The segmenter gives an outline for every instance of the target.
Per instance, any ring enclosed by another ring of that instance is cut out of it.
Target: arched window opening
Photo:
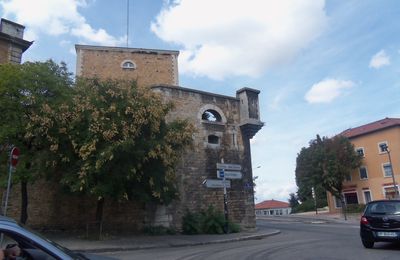
[[[219,144],[219,137],[214,135],[209,135],[208,138],[208,143],[213,144]]]
[[[208,110],[206,110],[202,115],[202,120],[204,120],[212,122],[221,122],[222,120],[221,116],[217,111],[210,109]]]
[[[129,60],[125,61],[124,61],[121,66],[123,69],[136,69],[136,64],[133,62]]]

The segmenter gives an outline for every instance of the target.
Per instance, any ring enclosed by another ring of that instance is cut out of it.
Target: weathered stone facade
[[[169,114],[170,119],[179,118],[185,118],[195,125],[197,131],[193,139],[193,147],[186,152],[177,170],[178,184],[180,191],[180,199],[168,208],[174,226],[179,226],[182,215],[188,210],[193,212],[202,209],[206,209],[210,204],[223,211],[223,188],[206,188],[203,182],[207,179],[216,179],[217,173],[216,164],[221,162],[241,165],[243,179],[231,180],[231,187],[228,191],[228,208],[230,217],[234,222],[239,223],[245,228],[251,228],[255,227],[253,182],[249,140],[254,134],[247,124],[253,119],[253,131],[258,131],[262,125],[258,117],[258,113],[248,113],[242,112],[258,110],[258,99],[253,99],[260,91],[247,88],[237,91],[237,97],[230,97],[181,87],[165,86],[153,86],[153,90],[161,93],[164,98],[175,103],[176,109]],[[202,116],[205,112],[210,110],[218,112],[221,117],[220,121],[205,120]],[[218,136],[218,141],[210,142],[209,136]],[[254,107],[248,108],[250,102]]]
[[[144,86],[149,86],[159,84],[178,85],[178,74],[177,57],[180,52],[174,51],[169,51],[131,48],[109,47],[90,46],[80,45],[76,45],[77,61],[76,75],[84,77],[97,77],[101,79],[115,79],[136,80],[139,85]]]
[[[134,231],[142,228],[146,225],[162,225],[180,229],[182,217],[187,210],[194,212],[208,208],[211,204],[222,211],[224,207],[222,188],[206,188],[204,184],[205,179],[217,179],[217,163],[237,164],[241,166],[242,179],[231,180],[231,187],[228,191],[228,206],[230,219],[244,228],[255,228],[254,196],[250,146],[250,140],[263,125],[259,116],[258,90],[246,88],[237,91],[236,96],[226,96],[178,86],[177,51],[153,50],[143,49],[89,46],[77,45],[77,76],[88,77],[97,77],[101,79],[135,79],[140,85],[149,87],[149,91],[158,92],[164,99],[175,103],[175,108],[168,116],[168,120],[179,118],[188,120],[198,129],[193,137],[193,146],[186,151],[177,167],[177,184],[180,194],[180,198],[168,206],[142,205],[134,202],[122,203],[106,201],[104,216],[104,228]],[[38,182],[31,186],[29,192],[28,224],[35,227],[65,229],[82,229],[95,218],[96,198],[84,198],[66,194],[59,189],[42,182]],[[10,215],[18,219],[20,201],[18,187],[13,187]]]
[[[204,179],[216,179],[217,171],[216,164],[222,162],[241,165],[243,178],[239,180],[231,180],[232,187],[228,190],[229,214],[231,219],[245,228],[255,228],[254,197],[250,145],[249,141],[262,126],[259,115],[258,90],[246,88],[237,91],[236,97],[225,96],[192,89],[183,88],[178,86],[178,74],[177,57],[179,53],[175,51],[89,46],[77,45],[77,75],[84,77],[97,77],[103,79],[115,78],[124,79],[136,79],[139,85],[151,87],[153,91],[159,92],[164,99],[175,103],[175,108],[168,116],[170,120],[178,118],[186,119],[195,125],[197,131],[193,139],[193,148],[187,151],[177,169],[177,178],[180,195],[179,200],[166,207],[161,206],[149,209],[146,218],[145,222],[150,224],[172,226],[176,228],[180,227],[182,217],[186,211],[199,211],[212,205],[223,211],[223,189],[205,188]],[[205,120],[202,116],[208,111],[212,111],[219,118],[215,121]],[[130,62],[134,66],[123,67],[124,62]]]
[[[32,43],[28,41],[23,40],[24,26],[7,20],[5,19],[1,19],[0,28],[0,63],[13,63],[17,64],[21,63],[22,53],[28,49]]]
[[[64,190],[52,182],[39,181],[28,186],[28,214],[29,216],[27,224],[31,227],[44,230],[67,230],[71,231],[78,230],[84,230],[88,227],[94,226],[97,199],[69,193]],[[145,205],[133,202],[117,202],[105,200],[103,219],[103,229],[107,232],[118,231],[135,232],[143,229],[146,217]],[[20,184],[12,186],[7,215],[19,221],[21,205],[21,201]]]

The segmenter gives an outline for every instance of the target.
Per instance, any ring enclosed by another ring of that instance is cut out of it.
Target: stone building
[[[24,29],[25,27],[21,25],[8,20],[2,18],[0,24],[0,63],[13,63],[17,64],[21,63],[22,54],[30,47],[33,42],[30,42],[23,39]]]
[[[147,214],[148,221],[154,224],[179,226],[182,216],[186,210],[195,211],[206,208],[211,204],[223,211],[223,188],[214,189],[205,187],[204,183],[205,179],[216,179],[217,171],[216,164],[222,161],[228,164],[236,164],[241,166],[242,179],[231,180],[231,187],[228,191],[229,210],[230,218],[243,227],[251,228],[255,227],[253,179],[251,161],[250,140],[264,124],[260,121],[258,97],[259,91],[245,87],[237,91],[234,97],[185,88],[178,86],[178,73],[177,58],[179,53],[175,51],[76,45],[77,57],[77,76],[90,77],[94,76],[104,79],[110,78],[135,79],[139,85],[146,86],[161,94],[164,99],[175,103],[175,109],[169,115],[170,119],[178,118],[187,119],[196,126],[197,131],[194,137],[193,150],[187,151],[177,169],[178,183],[180,194],[180,200],[167,207],[158,207],[152,211],[154,215]]]
[[[76,75],[84,77],[97,77],[103,79],[115,79],[136,80],[139,86],[150,86],[158,84],[179,85],[178,78],[178,70],[177,59],[179,52],[175,51],[144,49],[130,48],[108,47],[80,45],[76,45],[77,60],[76,65]]]
[[[187,119],[196,126],[197,130],[193,138],[193,146],[183,156],[177,168],[177,184],[181,198],[167,206],[145,205],[135,202],[118,202],[106,201],[103,214],[104,230],[118,229],[128,231],[140,230],[146,225],[163,225],[180,229],[182,217],[188,210],[193,212],[205,209],[212,205],[220,210],[224,209],[223,188],[207,188],[203,182],[208,179],[217,179],[217,163],[240,165],[241,171],[241,179],[232,179],[227,193],[229,217],[233,222],[238,223],[244,228],[255,228],[254,196],[250,146],[250,140],[264,124],[260,120],[258,96],[259,91],[251,88],[242,88],[233,96],[228,96],[180,87],[179,84],[177,59],[179,51],[76,45],[77,57],[76,76],[121,79],[134,79],[141,85],[161,94],[164,99],[175,103],[175,108],[168,116],[168,121],[177,118]],[[35,228],[48,229],[82,229],[90,225],[96,213],[96,198],[83,197],[78,195],[66,194],[61,188],[44,181],[38,181],[28,187],[29,200],[28,209],[28,225]],[[8,212],[8,216],[18,219],[20,214],[21,196],[18,186],[13,186]],[[28,42],[19,39],[21,50],[26,50]],[[12,35],[8,37],[17,41]]]

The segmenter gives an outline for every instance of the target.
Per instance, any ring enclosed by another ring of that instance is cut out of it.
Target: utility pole
[[[395,198],[399,198],[399,192],[398,188],[396,184],[392,162],[389,148],[388,147],[385,143],[383,147],[382,145],[383,150],[387,152],[389,160],[392,177],[392,180],[395,193]]]
[[[317,199],[315,189],[316,188],[312,187],[312,196],[314,200],[314,204],[316,216],[318,214],[317,201]]]

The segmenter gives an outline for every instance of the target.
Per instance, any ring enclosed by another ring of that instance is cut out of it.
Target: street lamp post
[[[383,149],[387,152],[389,160],[390,166],[392,177],[393,184],[395,193],[395,197],[398,198],[399,198],[399,192],[398,188],[396,184],[392,162],[391,158],[390,151],[387,145],[385,144],[383,147]]]

